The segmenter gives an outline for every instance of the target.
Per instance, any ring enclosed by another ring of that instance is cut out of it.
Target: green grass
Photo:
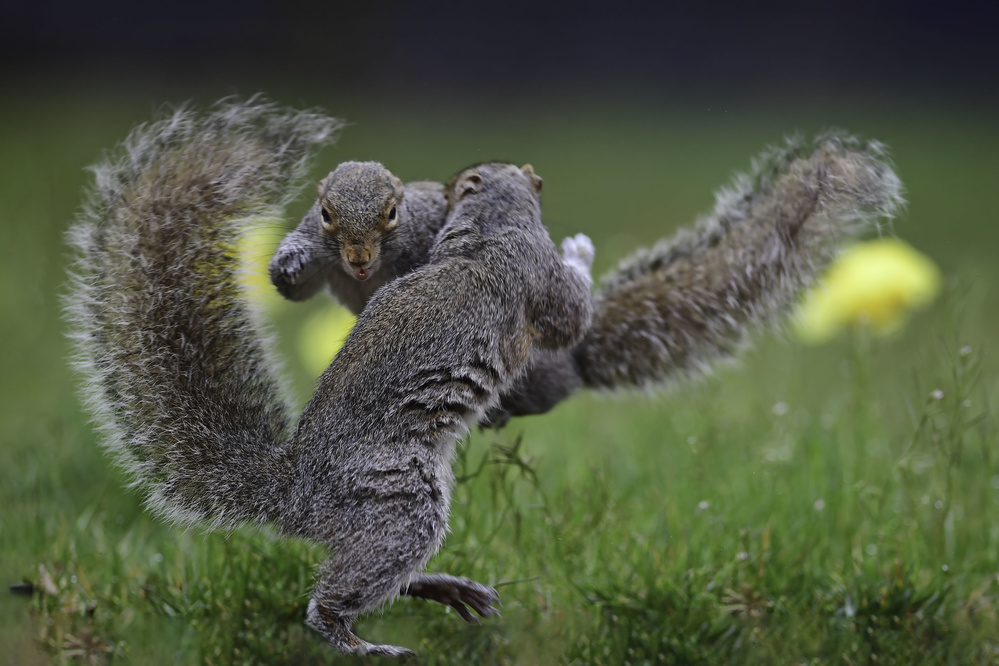
[[[999,455],[996,412],[999,378],[992,341],[999,321],[992,256],[999,243],[995,162],[999,133],[991,120],[960,110],[873,113],[862,109],[736,109],[732,116],[691,108],[580,106],[554,102],[543,110],[486,115],[473,110],[407,109],[395,115],[358,103],[343,113],[358,122],[324,158],[327,166],[345,158],[382,159],[403,178],[444,178],[467,163],[493,157],[532,162],[545,179],[545,213],[554,238],[583,230],[594,238],[602,271],[638,244],[650,242],[711,206],[711,192],[764,146],[789,131],[842,126],[889,143],[911,204],[893,229],[939,262],[950,280],[945,298],[892,339],[844,338],[822,348],[805,348],[782,336],[762,335],[738,363],[662,396],[578,396],[546,416],[517,420],[501,433],[475,433],[461,450],[449,539],[430,569],[461,574],[499,587],[504,615],[470,627],[443,607],[405,598],[360,622],[360,636],[415,647],[425,663],[934,663],[999,663]],[[87,178],[81,170],[149,114],[149,102],[137,97],[26,98],[0,111],[0,222],[9,235],[0,262],[4,341],[0,370],[0,583],[32,582],[38,590],[31,598],[0,592],[0,648],[8,663],[304,663],[339,660],[303,623],[312,576],[323,550],[248,529],[225,535],[183,531],[153,521],[100,452],[75,395],[58,309],[66,252],[61,239]],[[278,328],[302,400],[312,382],[295,362],[295,329],[318,303],[284,309]],[[314,99],[336,113],[338,102]]]

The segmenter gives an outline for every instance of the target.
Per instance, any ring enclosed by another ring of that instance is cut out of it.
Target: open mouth
[[[369,272],[367,268],[357,268],[354,272],[355,277],[359,280],[365,280],[369,276]]]

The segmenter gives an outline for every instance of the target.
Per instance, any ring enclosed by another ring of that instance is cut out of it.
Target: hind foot
[[[352,632],[350,627],[351,623],[349,619],[320,608],[315,599],[311,599],[307,613],[307,622],[328,640],[335,647],[344,654],[371,655],[399,658],[415,657],[416,653],[406,648],[400,646],[377,644],[370,643],[361,639]]]
[[[402,594],[431,600],[453,607],[465,621],[471,623],[478,623],[478,619],[470,612],[469,607],[482,617],[500,614],[493,604],[499,604],[499,596],[495,589],[463,577],[457,577],[444,574],[419,574],[413,576],[408,586],[401,590]]]

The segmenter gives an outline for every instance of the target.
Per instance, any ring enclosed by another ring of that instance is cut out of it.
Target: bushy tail
[[[685,230],[647,250],[637,252],[604,278],[597,292],[594,326],[575,354],[585,385],[598,388],[648,387],[704,370],[712,361],[730,355],[753,329],[791,311],[799,295],[829,262],[842,239],[893,214],[902,204],[901,184],[886,159],[883,145],[831,132],[808,142],[795,138],[757,158],[749,175],[738,175],[730,186],[717,194],[715,210],[692,230]]]
[[[158,514],[180,522],[204,521],[217,528],[274,517],[289,476],[286,448],[291,414],[268,350],[270,344],[237,281],[240,264],[235,244],[253,218],[273,217],[292,196],[314,150],[332,141],[341,123],[319,114],[287,111],[255,99],[245,103],[222,102],[202,117],[182,108],[163,120],[136,128],[114,156],[95,166],[96,184],[67,238],[76,251],[66,303],[75,350],[75,365],[84,378],[87,403],[103,432],[105,446],[147,496],[147,504]]]

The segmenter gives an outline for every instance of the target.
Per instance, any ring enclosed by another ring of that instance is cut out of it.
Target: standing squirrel
[[[695,226],[634,253],[603,278],[594,299],[594,324],[581,343],[571,350],[536,352],[526,373],[502,397],[501,405],[488,414],[484,425],[502,426],[512,416],[543,413],[582,387],[602,389],[651,388],[708,370],[712,361],[731,355],[752,331],[789,313],[802,293],[830,261],[842,240],[884,217],[890,218],[903,202],[900,183],[880,142],[860,140],[840,132],[829,132],[809,141],[795,138],[756,157],[749,175],[739,175],[716,195],[716,208]],[[373,289],[425,262],[431,241],[443,223],[445,206],[441,186],[423,182],[404,185],[381,164],[346,162],[320,183],[317,201],[295,230],[285,237],[270,264],[270,277],[280,293],[294,301],[310,297],[325,283],[334,297],[357,315]],[[354,247],[370,248],[371,264],[360,264]]]
[[[561,257],[540,221],[540,180],[529,167],[485,163],[460,173],[445,189],[449,212],[424,264],[374,294],[296,424],[254,309],[240,286],[237,242],[242,232],[276,213],[287,201],[313,150],[333,140],[340,123],[320,114],[287,111],[253,101],[223,104],[202,118],[186,110],[133,131],[118,156],[98,166],[89,202],[68,236],[77,253],[67,303],[78,368],[86,381],[87,401],[104,435],[104,445],[144,493],[150,510],[172,521],[226,530],[242,523],[274,523],[281,534],[304,537],[330,548],[308,607],[308,622],[345,654],[409,655],[405,648],[367,643],[351,633],[354,619],[403,593],[451,605],[465,620],[495,614],[496,590],[464,578],[420,572],[442,543],[447,527],[455,445],[524,367],[533,348],[559,349],[577,344],[590,322],[592,246],[584,235],[565,240]]]

